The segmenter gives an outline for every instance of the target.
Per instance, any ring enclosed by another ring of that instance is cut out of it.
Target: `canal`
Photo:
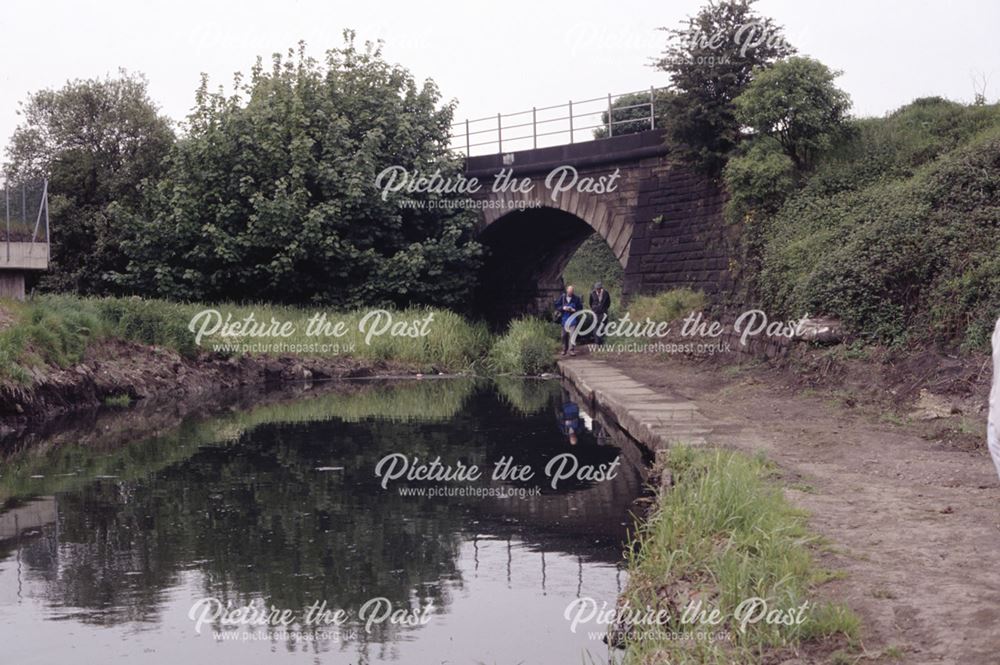
[[[611,657],[598,623],[572,630],[566,608],[575,602],[613,605],[626,580],[621,557],[634,502],[644,490],[643,454],[619,432],[586,414],[558,381],[439,379],[393,383],[372,381],[325,384],[261,400],[245,398],[207,412],[163,418],[163,411],[97,414],[88,429],[5,442],[0,478],[0,620],[6,663],[334,663],[607,663]],[[477,478],[423,479],[415,470],[435,462],[440,468],[478,469]]]

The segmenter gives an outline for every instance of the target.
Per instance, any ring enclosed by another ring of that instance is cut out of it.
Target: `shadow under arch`
[[[546,315],[563,288],[562,274],[569,260],[586,239],[596,233],[607,241],[600,229],[594,227],[578,215],[553,207],[538,207],[512,211],[496,218],[481,230],[478,237],[486,250],[486,256],[481,270],[475,298],[475,312],[494,325],[502,325],[512,318],[526,314]],[[589,285],[577,285],[577,292],[585,299]],[[621,254],[616,253],[624,269],[625,263]]]

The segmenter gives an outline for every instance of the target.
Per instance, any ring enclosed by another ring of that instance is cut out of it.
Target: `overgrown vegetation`
[[[670,450],[668,466],[674,485],[660,495],[658,508],[638,533],[636,545],[629,549],[629,584],[624,597],[632,610],[649,608],[666,611],[672,619],[658,630],[639,625],[626,636],[626,664],[643,665],[658,663],[760,663],[767,649],[794,648],[805,642],[833,637],[857,639],[860,620],[846,607],[814,603],[814,590],[828,576],[816,566],[809,549],[812,536],[808,533],[804,515],[792,507],[769,479],[769,469],[764,461],[734,452],[676,446]],[[753,597],[765,600],[770,610],[778,610],[784,616],[802,616],[801,622],[769,623],[764,619],[742,625],[735,617],[740,604]],[[717,607],[723,620],[718,625],[682,624],[679,619],[690,602],[700,600],[706,611]],[[729,640],[673,639],[670,632],[728,633]],[[800,615],[794,613],[808,603]]]
[[[555,367],[555,356],[559,348],[559,324],[532,317],[524,317],[510,322],[506,331],[494,343],[488,354],[486,365],[493,372],[499,374],[510,374],[533,375],[549,371]]]
[[[706,304],[705,296],[702,292],[684,288],[679,288],[653,295],[635,297],[630,302],[627,310],[632,321],[642,321],[648,318],[654,321],[672,321],[685,317],[692,312],[703,310]]]
[[[359,327],[360,320],[368,311],[337,312],[266,304],[248,305],[216,305],[211,308],[237,322],[252,314],[257,322],[291,322],[296,329],[292,336],[277,338],[223,338],[219,333],[206,336],[199,347],[188,325],[192,318],[209,306],[132,298],[82,298],[52,294],[40,296],[25,303],[5,302],[4,307],[13,321],[0,332],[0,376],[26,385],[33,382],[33,369],[46,365],[67,367],[79,362],[89,345],[103,340],[118,339],[165,347],[187,356],[212,350],[215,344],[277,342],[291,346],[327,343],[334,347],[325,351],[318,349],[309,355],[335,355],[375,360],[388,360],[446,371],[465,371],[486,354],[491,338],[485,324],[470,322],[460,315],[447,310],[420,308],[388,311],[394,322],[422,322],[432,313],[433,319],[427,326],[428,335],[416,337],[385,334],[374,336],[367,342]],[[346,333],[338,337],[306,336],[307,319],[320,312],[326,312],[330,323],[343,321]],[[221,349],[223,354],[240,352]],[[376,324],[370,320],[368,330]]]
[[[356,45],[349,31],[342,47],[327,51],[321,62],[306,55],[304,44],[284,57],[275,54],[269,67],[259,60],[247,76],[237,76],[231,94],[210,89],[206,80],[197,91],[182,139],[177,141],[146,95],[145,80],[125,74],[108,80],[77,81],[32,95],[9,149],[5,174],[10,182],[47,173],[51,181],[54,269],[42,286],[85,294],[130,294],[190,301],[243,301],[252,298],[289,304],[316,303],[344,310],[364,306],[461,306],[474,286],[481,248],[473,238],[473,213],[426,203],[453,194],[395,191],[384,196],[376,184],[379,174],[391,167],[447,179],[459,173],[463,163],[447,149],[453,103],[443,103],[437,86],[429,80],[419,84],[405,68],[386,62],[376,44]],[[424,204],[406,207],[403,198]]]
[[[936,98],[920,99],[884,118],[854,121],[850,137],[833,146],[796,187],[779,164],[761,160],[730,167],[728,183],[742,208],[739,214],[749,254],[745,267],[756,296],[777,315],[826,314],[841,318],[860,339],[892,344],[921,343],[957,344],[969,348],[986,348],[993,323],[1000,313],[1000,105],[965,105]]]

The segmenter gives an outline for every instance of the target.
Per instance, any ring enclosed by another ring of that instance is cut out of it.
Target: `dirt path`
[[[844,578],[826,584],[823,591],[846,602],[863,617],[865,652],[878,662],[1000,664],[1000,484],[985,449],[961,450],[933,438],[934,425],[885,423],[860,408],[850,408],[823,396],[803,396],[794,390],[747,374],[731,373],[681,361],[651,362],[640,359],[624,359],[611,362],[618,370],[666,395],[692,401],[711,424],[708,443],[754,452],[761,451],[780,466],[789,498],[810,512],[812,528],[830,541],[821,556],[824,567],[845,572]],[[890,646],[901,650],[902,657],[894,661],[883,651]]]

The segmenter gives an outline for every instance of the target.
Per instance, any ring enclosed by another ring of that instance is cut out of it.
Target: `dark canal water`
[[[640,455],[626,439],[562,408],[568,397],[558,382],[434,380],[391,385],[363,381],[340,390],[321,386],[300,396],[235,407],[215,417],[188,417],[160,425],[155,414],[132,416],[127,425],[104,417],[89,431],[36,442],[0,461],[0,662],[26,664],[154,663],[163,665],[294,662],[439,664],[606,663],[609,649],[591,632],[604,630],[595,624],[572,631],[564,612],[577,598],[612,604],[626,579],[620,563],[629,507],[642,488]],[[478,467],[483,477],[477,480],[423,481],[377,477],[378,461],[395,453],[456,468]],[[566,452],[593,469],[620,460],[613,480],[569,478],[552,487],[545,465]],[[491,479],[492,472],[505,460],[535,472],[530,480]],[[219,607],[229,607],[228,619],[255,619],[272,610],[290,612],[267,625],[221,621]]]

